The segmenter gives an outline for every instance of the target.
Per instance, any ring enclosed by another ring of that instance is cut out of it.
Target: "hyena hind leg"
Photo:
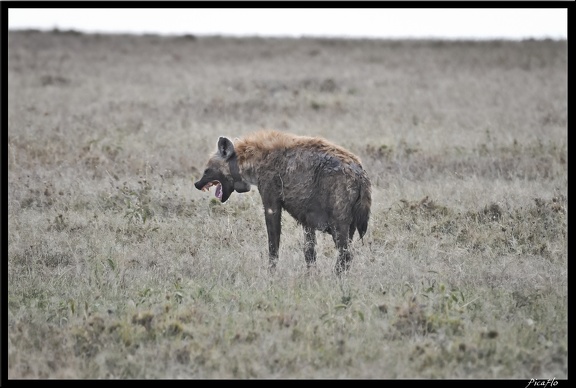
[[[354,234],[356,230],[355,224],[353,223],[351,223],[349,229],[349,241],[350,243],[353,239]]]
[[[315,229],[309,227],[303,226],[305,240],[304,251],[305,260],[308,267],[314,266],[316,262],[316,252],[315,248],[316,244],[316,234]]]
[[[336,274],[339,275],[343,273],[348,271],[350,267],[350,263],[352,259],[352,255],[349,249],[349,243],[350,241],[349,236],[354,233],[351,228],[346,227],[344,228],[338,228],[333,238],[339,251],[339,255],[336,263],[335,270]]]

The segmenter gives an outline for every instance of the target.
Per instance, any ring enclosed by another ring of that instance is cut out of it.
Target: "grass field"
[[[72,31],[8,33],[8,378],[297,378],[502,378],[506,379],[567,378],[567,41],[471,42],[245,38],[85,35]],[[366,237],[353,243],[354,259],[349,273],[340,279],[333,274],[337,253],[330,236],[318,234],[317,271],[306,272],[301,228],[285,214],[278,269],[269,274],[263,209],[257,189],[242,195],[234,193],[224,205],[193,187],[220,134],[233,138],[261,128],[274,128],[298,134],[320,135],[355,152],[362,160],[374,187],[371,219]]]

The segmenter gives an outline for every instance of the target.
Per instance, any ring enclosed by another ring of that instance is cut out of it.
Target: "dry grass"
[[[8,378],[519,378],[567,378],[567,49],[565,41],[486,42],[368,41],[255,39],[88,35],[58,31],[8,33]],[[244,195],[235,194],[224,206],[192,187],[219,135],[237,136],[264,127],[323,136],[359,154],[373,182],[373,214],[363,242],[356,241],[351,272],[341,281],[331,272],[337,255],[330,237],[318,235],[318,270],[305,271],[301,227],[285,216],[278,268],[273,276],[267,272],[266,232],[259,195],[255,189]]]

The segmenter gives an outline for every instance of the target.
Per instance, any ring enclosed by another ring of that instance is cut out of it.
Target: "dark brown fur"
[[[195,185],[199,189],[205,188],[209,183],[218,181],[222,189],[222,202],[226,201],[233,191],[242,192],[248,191],[251,183],[258,187],[263,203],[268,236],[270,266],[274,267],[277,261],[281,230],[281,214],[283,209],[293,216],[304,228],[305,242],[304,254],[308,267],[316,262],[315,246],[316,242],[315,230],[319,230],[331,234],[339,251],[339,257],[336,264],[337,273],[347,270],[352,259],[348,245],[357,229],[361,239],[367,230],[371,203],[371,184],[359,158],[345,149],[318,137],[297,136],[278,131],[267,130],[253,133],[232,143],[228,138],[220,137],[217,151],[209,160],[203,176]]]

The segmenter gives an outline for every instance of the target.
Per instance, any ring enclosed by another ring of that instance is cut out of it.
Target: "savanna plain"
[[[233,38],[226,37],[95,35],[56,31],[8,31],[8,87],[7,186],[8,378],[140,379],[349,378],[384,379],[497,379],[567,378],[567,41],[424,41]],[[338,253],[330,236],[318,233],[318,261],[315,269],[306,269],[302,228],[285,213],[277,271],[269,273],[264,212],[256,186],[246,194],[234,193],[225,204],[193,187],[221,135],[233,138],[264,127],[302,135],[321,136],[358,154],[372,182],[372,210],[367,235],[353,241],[351,270],[339,278],[333,271]]]

